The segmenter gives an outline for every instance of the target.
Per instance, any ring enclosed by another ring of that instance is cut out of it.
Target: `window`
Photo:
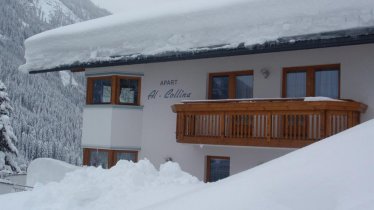
[[[252,98],[253,96],[253,75],[238,75],[236,76],[235,77],[236,81],[235,82],[236,86],[235,91],[236,89],[236,98]]]
[[[106,77],[89,77],[87,80],[87,104],[115,104],[136,105],[140,105],[140,91],[141,79],[138,77],[113,76],[108,76]]]
[[[231,72],[213,73],[209,74],[209,99],[219,99],[252,98],[253,96],[253,71],[247,70],[245,71]]]
[[[339,70],[335,70],[331,69],[332,70],[320,70],[315,72],[315,96],[324,96],[332,98],[339,98]]]
[[[119,80],[118,99],[119,104],[130,104],[135,105],[139,104],[139,94],[138,86],[139,88],[140,79],[138,78],[123,77],[119,77],[118,80]]]
[[[300,71],[302,72],[289,72],[288,71],[286,80],[287,82],[287,87],[286,85],[287,93],[287,97],[304,97],[307,95],[306,90],[306,72]]]
[[[83,164],[85,165],[92,166],[96,166],[96,167],[100,166],[103,168],[109,168],[115,165],[120,160],[127,160],[135,162],[139,161],[138,160],[138,151],[116,150],[98,149],[94,149],[84,148],[83,151]]]
[[[90,166],[94,166],[96,167],[101,166],[103,168],[108,168],[108,151],[98,150],[92,150],[90,151],[89,160],[89,164]]]
[[[230,159],[231,158],[227,157],[207,156],[207,160],[206,167],[207,165],[206,174],[206,182],[214,182],[227,177],[230,175]]]
[[[214,99],[225,99],[229,98],[229,77],[227,76],[213,76],[211,80],[212,81],[211,90],[211,98]]]
[[[137,162],[138,158],[138,152],[136,151],[115,151],[115,162],[118,162],[120,160],[126,160],[134,162]]]
[[[334,64],[332,65],[313,66],[303,67],[297,67],[285,68],[283,71],[283,89],[282,93],[283,97],[291,98],[294,97],[322,96],[326,97],[335,98],[340,98],[340,64]]]
[[[107,104],[111,103],[112,99],[111,94],[112,96],[112,78],[110,77],[101,77],[99,78],[91,78],[89,79],[91,96],[91,103],[94,104]]]

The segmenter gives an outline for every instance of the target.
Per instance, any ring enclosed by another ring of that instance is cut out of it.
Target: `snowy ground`
[[[179,165],[175,163],[169,162],[161,166],[160,170],[156,170],[154,166],[147,160],[142,160],[135,164],[127,161],[121,161],[114,167],[109,170],[98,168],[90,167],[79,169],[70,173],[60,182],[54,182],[44,185],[36,185],[34,191],[9,194],[0,197],[1,210],[41,210],[45,209],[52,210],[66,210],[85,209],[89,210],[118,209],[140,209],[162,202],[175,199],[175,197],[188,193],[204,186],[198,179],[180,170]]]
[[[121,160],[113,169],[106,170],[99,168],[90,167],[79,169],[69,173],[62,181],[36,186],[34,190],[29,192],[16,193],[0,196],[1,210],[42,210],[46,209],[63,210],[132,209],[166,210],[195,209],[219,209],[291,210],[374,210],[374,184],[372,180],[374,176],[374,120],[367,122],[329,138],[249,170],[212,184],[205,184],[188,174],[180,170],[178,164],[170,162],[163,164],[158,171],[148,160],[143,160],[136,164]]]

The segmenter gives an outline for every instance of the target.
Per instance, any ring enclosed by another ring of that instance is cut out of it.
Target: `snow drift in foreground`
[[[27,176],[26,185],[29,186],[33,186],[36,184],[46,184],[53,181],[55,182],[60,181],[64,178],[66,174],[73,171],[78,169],[80,167],[72,165],[65,162],[48,158],[39,158],[34,160],[30,163],[30,164],[27,169]]]
[[[203,184],[194,177],[183,172],[176,163],[168,162],[161,166],[158,172],[149,161],[143,160],[136,163],[121,161],[112,169],[106,170],[99,168],[89,167],[70,172],[60,183],[50,183],[44,186],[39,186],[30,192],[17,193],[0,196],[1,210],[22,210],[26,209],[35,210],[51,209],[56,210],[87,210],[118,209],[181,210],[185,209],[204,210],[250,209],[257,210],[370,210],[374,209],[374,151],[374,119],[334,136],[249,170],[211,184]]]
[[[243,45],[249,47],[254,44],[260,44],[266,41],[272,41],[282,37],[316,33],[362,27],[369,27],[374,26],[374,0],[235,0],[222,0],[186,1],[170,4],[166,1],[155,1],[146,7],[141,7],[141,2],[133,1],[141,8],[110,16],[68,26],[38,34],[26,40],[25,44],[26,48],[26,64],[19,68],[24,71],[40,70],[70,65],[84,64],[94,62],[136,59],[141,56],[158,55],[166,55],[171,52],[190,52],[205,51],[209,49],[231,49]]]
[[[229,209],[278,210],[374,210],[374,204],[374,119],[365,123],[309,146],[264,164],[253,169],[230,177],[219,183],[152,208],[152,210],[174,210],[193,209],[206,210],[210,209],[221,210]],[[188,206],[182,205],[188,203]]]
[[[90,167],[81,168],[67,174],[65,178],[59,182],[54,182],[44,185],[36,185],[33,191],[28,192],[16,193],[0,196],[0,210],[6,210],[71,210],[83,209],[88,210],[123,209],[140,209],[157,203],[175,199],[176,197],[190,192],[204,185],[196,178],[182,171],[177,163],[168,162],[160,166],[160,170],[156,170],[154,166],[147,160],[142,160],[137,163],[126,161],[119,161],[117,165],[108,170],[100,168]]]

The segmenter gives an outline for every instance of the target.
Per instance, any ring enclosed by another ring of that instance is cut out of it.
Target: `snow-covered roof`
[[[205,57],[214,57],[229,52],[239,54],[248,54],[247,50],[260,49],[279,44],[284,45],[296,45],[300,42],[339,38],[356,38],[362,35],[374,35],[374,1],[370,0],[239,0],[209,0],[203,1],[191,0],[181,4],[162,5],[162,1],[156,1],[148,7],[117,14],[48,31],[34,36],[26,40],[26,64],[19,68],[25,71],[40,71],[57,70],[98,65],[120,65],[153,59],[173,57],[177,60],[192,58],[197,54],[206,53]],[[318,42],[322,47],[330,46],[323,42]],[[300,45],[294,49],[301,49]],[[258,52],[266,52],[265,49]]]

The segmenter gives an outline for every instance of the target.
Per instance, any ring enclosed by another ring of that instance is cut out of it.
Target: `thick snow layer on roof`
[[[374,26],[374,1],[370,0],[265,0],[212,0],[202,1],[193,0],[178,4],[163,5],[161,1],[155,1],[145,8],[105,17],[52,30],[34,36],[26,40],[26,64],[21,66],[21,70],[40,70],[75,64],[123,59],[123,55],[133,59],[140,55],[144,56],[162,54],[173,52],[193,52],[205,50],[209,47],[222,48],[235,48],[240,45],[249,46],[282,37],[331,31]]]
[[[38,210],[42,209],[65,210],[89,210],[118,209],[181,210],[185,209],[206,210],[214,209],[219,210],[233,209],[280,210],[374,210],[374,184],[372,180],[374,176],[374,119],[341,133],[244,172],[229,177],[216,183],[204,184],[180,169],[178,164],[170,162],[161,165],[160,170],[156,170],[146,159],[136,163],[121,161],[114,167],[108,170],[91,167],[82,168],[67,174],[62,181],[37,186],[31,191],[0,196],[1,210]]]

